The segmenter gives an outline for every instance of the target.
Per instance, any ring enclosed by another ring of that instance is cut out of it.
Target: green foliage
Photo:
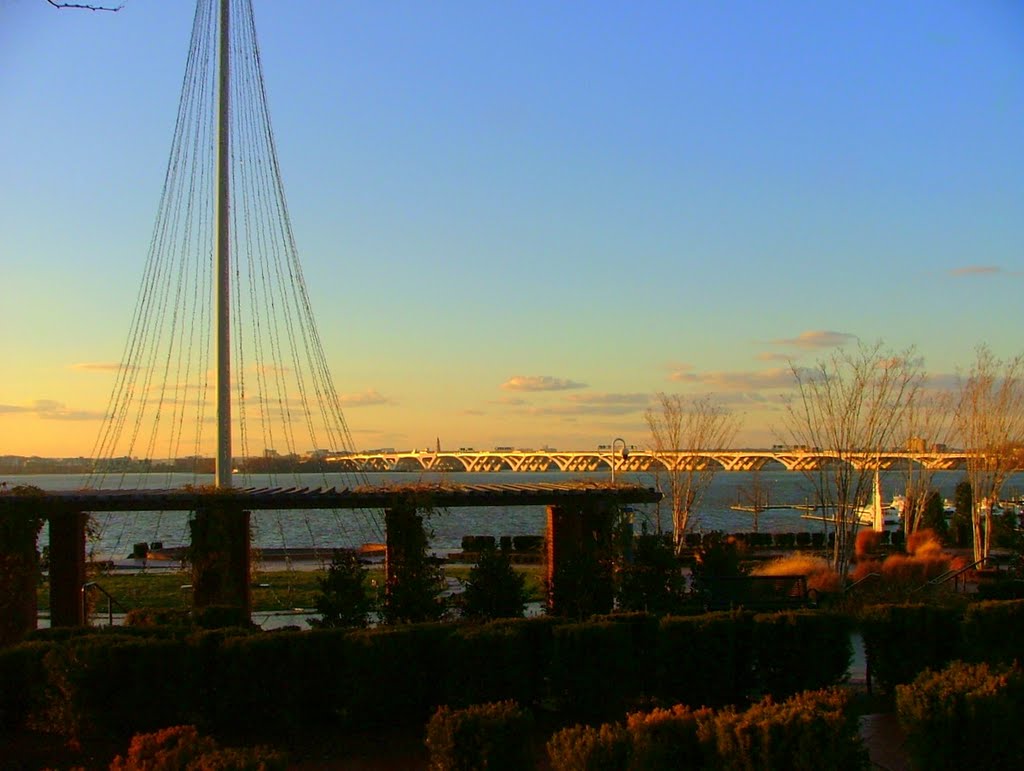
[[[424,523],[424,517],[429,516],[429,509],[423,514],[402,509],[390,509],[385,513],[390,553],[389,576],[385,590],[383,617],[386,624],[416,623],[441,619],[446,609],[445,604],[440,595],[443,588],[443,574],[428,552],[429,535]]]
[[[704,535],[701,547],[697,552],[692,570],[692,582],[694,591],[702,591],[707,579],[722,577],[731,577],[743,575],[741,560],[746,547],[736,536],[713,532]]]
[[[136,730],[147,730],[180,722],[195,702],[195,685],[189,674],[186,646],[179,640],[108,635],[75,637],[58,646],[53,646],[44,659],[49,700],[44,720],[48,729],[74,740],[85,734],[118,737]]]
[[[45,658],[53,646],[45,642],[25,642],[21,644],[0,649],[0,732],[18,730],[25,725],[30,715],[42,705],[45,692]]]
[[[549,588],[554,612],[564,617],[583,619],[595,614],[611,612],[614,603],[613,562],[595,550],[579,550],[569,557],[558,561],[554,578],[554,587]]]
[[[867,769],[867,753],[859,737],[857,722],[848,706],[849,693],[840,690],[802,692],[781,703],[775,703],[769,697],[741,713],[728,709],[716,714],[714,726],[714,742],[718,768],[751,771],[766,769],[783,769],[797,771],[816,771],[820,769]]]
[[[571,715],[585,719],[603,718],[621,712],[628,703],[639,694],[641,686],[640,671],[641,662],[634,649],[632,632],[628,624],[605,620],[555,626],[553,633],[554,648],[551,661],[550,677],[552,694],[557,704]]]
[[[1024,653],[1024,600],[973,602],[966,610],[962,625],[965,657],[971,660],[991,663],[1020,661]]]
[[[1024,676],[1019,668],[1007,669],[992,667],[987,664],[967,664],[957,661],[940,671],[926,671],[909,684],[896,687],[896,708],[898,717],[907,737],[907,747],[914,767],[925,769],[1011,768],[1024,766],[1024,736],[1019,727],[1024,714]]]
[[[591,726],[579,725],[563,729],[553,734],[546,744],[546,748],[552,771],[621,771],[627,768],[630,754],[629,734],[621,724],[605,724],[597,728]]]
[[[580,726],[564,729],[550,737],[547,747],[552,769],[609,769],[633,771],[661,771],[665,769],[707,768],[749,771],[776,769],[816,771],[825,768],[852,771],[867,768],[868,756],[858,734],[857,719],[849,708],[847,692],[839,690],[802,692],[779,704],[768,698],[741,712],[731,706],[716,713],[710,709],[692,710],[684,706],[629,715],[626,728],[619,724],[605,724],[598,727]]]
[[[644,611],[657,614],[669,613],[680,606],[686,590],[686,582],[670,541],[659,535],[645,535],[633,538],[632,557],[631,561],[620,561],[616,574],[616,598],[619,609],[626,611]]]
[[[759,615],[754,618],[753,631],[755,670],[761,691],[776,698],[784,698],[801,691],[835,685],[846,680],[852,656],[850,637],[850,622],[843,616],[816,611],[797,611]]]
[[[910,682],[920,672],[927,668],[939,668],[958,656],[961,648],[960,614],[956,609],[933,605],[907,604],[868,606],[861,611],[859,621],[872,680],[878,684],[884,692],[890,693],[897,684]]]
[[[942,496],[936,491],[932,490],[927,495],[921,521],[918,529],[931,529],[942,542],[947,542],[949,527],[945,515]]]
[[[367,625],[371,602],[366,585],[366,573],[358,556],[354,553],[335,550],[325,576],[319,580],[320,592],[316,599],[315,608],[320,617],[307,619],[312,628],[362,628]]]
[[[970,481],[964,480],[956,485],[954,493],[954,515],[952,523],[953,536],[956,544],[962,547],[970,546],[973,542],[972,527],[973,493]]]
[[[430,769],[437,771],[474,771],[481,768],[490,771],[517,771],[533,766],[532,737],[533,722],[531,714],[510,701],[474,705],[460,710],[453,710],[445,706],[439,708],[427,724],[426,743],[430,756]]]
[[[627,729],[632,748],[630,771],[658,771],[672,769],[696,769],[710,767],[714,761],[713,733],[706,728],[714,720],[714,712],[706,708],[695,711],[684,705],[676,705],[670,709],[656,709],[650,712],[630,714],[627,719]]]
[[[511,698],[522,704],[529,704],[540,699],[545,672],[544,668],[535,664],[534,642],[528,632],[528,627],[521,623],[490,623],[481,625],[472,625],[456,628],[444,646],[446,704],[459,707]]]
[[[478,560],[470,572],[461,597],[461,609],[464,616],[471,619],[494,620],[492,619],[523,617],[526,600],[525,575],[514,570],[508,553],[494,548],[492,543],[481,548]]]
[[[752,614],[742,612],[719,612],[690,617],[666,617],[661,619],[655,661],[657,666],[656,695],[665,703],[683,703],[695,707],[706,705],[713,706],[740,702],[754,686]]]

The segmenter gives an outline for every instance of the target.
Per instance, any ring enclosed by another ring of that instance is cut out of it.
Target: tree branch
[[[123,3],[115,7],[101,6],[86,4],[63,2],[56,2],[56,0],[46,0],[50,5],[59,9],[80,9],[94,11],[99,11],[118,12],[124,7]]]

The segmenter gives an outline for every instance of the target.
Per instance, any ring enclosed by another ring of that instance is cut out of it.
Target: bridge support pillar
[[[615,507],[606,501],[598,501],[580,505],[548,505],[546,533],[548,608],[553,615],[584,617],[596,613],[606,613],[612,610],[614,593],[613,589],[612,536]]]
[[[88,514],[81,512],[62,512],[53,514],[49,518],[49,550],[50,604],[51,626],[81,626],[86,624],[86,619],[82,594],[85,581],[85,537]]]
[[[223,625],[233,624],[248,625],[251,617],[250,512],[236,508],[221,506],[211,506],[197,510],[190,522],[193,599],[194,612],[201,613],[205,608],[219,607],[223,613]]]

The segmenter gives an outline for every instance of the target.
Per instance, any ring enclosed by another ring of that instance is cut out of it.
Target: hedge
[[[802,610],[754,616],[753,628],[754,667],[760,692],[779,698],[785,698],[795,693],[845,682],[852,659],[852,647],[850,638],[851,622],[844,616],[817,611]]]
[[[960,613],[955,609],[922,604],[868,606],[862,610],[859,619],[871,680],[879,685],[884,692],[890,693],[897,684],[910,682],[919,673],[928,668],[940,668],[958,656],[961,649]]]
[[[436,771],[474,771],[481,768],[490,771],[517,771],[533,766],[532,730],[533,722],[531,714],[510,701],[473,705],[465,709],[453,710],[442,705],[427,724],[425,742],[429,751],[430,768]]]
[[[898,718],[907,738],[906,745],[913,767],[932,769],[993,768],[1024,768],[1024,734],[1019,727],[1024,716],[1024,675],[1018,667],[1011,669],[992,667],[985,663],[973,664],[956,661],[940,671],[925,671],[910,684],[896,686],[896,706]]]
[[[1008,663],[1021,660],[1024,655],[1024,599],[1010,601],[988,601],[969,605],[965,613],[962,625],[964,658],[975,661],[1000,662]]]

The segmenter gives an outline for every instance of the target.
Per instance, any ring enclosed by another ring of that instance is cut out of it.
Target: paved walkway
[[[877,713],[862,716],[860,720],[860,734],[868,749],[872,768],[888,771],[910,771],[909,759],[905,749],[905,737],[894,713]]]

